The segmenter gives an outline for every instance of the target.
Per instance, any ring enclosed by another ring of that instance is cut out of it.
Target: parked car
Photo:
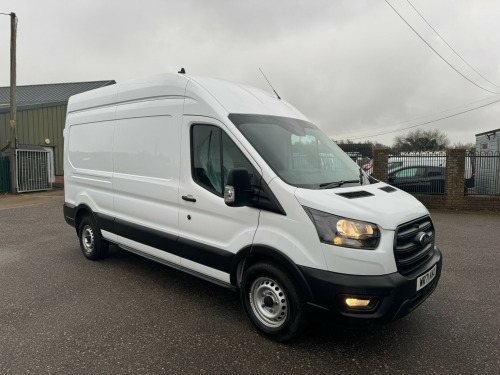
[[[388,182],[395,187],[407,192],[412,193],[444,194],[445,185],[446,167],[440,167],[420,165],[418,166],[410,166],[400,167],[393,170],[388,174]]]
[[[398,168],[414,166],[423,166],[446,167],[446,154],[429,156],[411,155],[392,156],[388,158],[388,173],[389,175]],[[465,188],[470,188],[474,186],[475,176],[475,167],[470,157],[466,157],[465,160],[464,182]],[[366,164],[362,166],[363,170],[370,175],[373,173],[373,159]]]
[[[403,164],[403,162],[399,161],[391,161],[389,158],[388,165],[388,170],[389,172],[394,169],[402,166]],[[373,169],[374,163],[373,165],[373,160],[372,158],[369,162],[369,163],[363,165],[362,168],[367,174],[371,175],[373,173]]]

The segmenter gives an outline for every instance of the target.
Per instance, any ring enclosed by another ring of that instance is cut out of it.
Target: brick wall
[[[387,182],[388,176],[388,149],[374,149],[373,166],[373,174],[372,172],[373,177],[380,181]]]
[[[446,172],[445,195],[434,195],[412,194],[429,209],[444,209],[467,210],[489,210],[500,211],[500,197],[496,196],[483,196],[479,195],[469,196],[464,196],[465,161],[466,149],[448,149],[447,153]],[[388,164],[388,150],[384,149],[374,150],[373,177],[381,181],[387,182]]]

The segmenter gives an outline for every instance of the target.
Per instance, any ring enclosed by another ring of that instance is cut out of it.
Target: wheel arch
[[[308,283],[297,265],[286,255],[282,252],[272,247],[261,245],[255,245],[253,246],[249,246],[239,251],[235,256],[231,265],[230,278],[231,284],[239,288],[241,283],[242,277],[245,270],[255,263],[270,261],[282,266],[290,275],[297,284],[306,301],[314,303],[314,298]]]
[[[74,221],[75,219],[75,226],[77,234],[78,236],[79,234],[79,229],[81,220],[83,216],[88,215],[93,219],[96,224],[97,222],[96,217],[92,209],[86,204],[82,203],[76,207]],[[100,227],[99,230],[99,234],[101,235],[100,231]]]

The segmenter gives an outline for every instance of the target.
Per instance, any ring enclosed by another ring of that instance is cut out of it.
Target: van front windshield
[[[229,118],[279,177],[287,183],[293,186],[312,189],[325,189],[371,183],[377,181],[368,177],[351,158],[313,124],[305,121],[291,118],[264,115],[230,114]]]

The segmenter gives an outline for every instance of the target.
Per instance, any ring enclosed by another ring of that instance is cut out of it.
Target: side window
[[[251,179],[253,174],[253,168],[251,164],[230,138],[218,127],[210,125],[193,125],[191,132],[192,174],[193,180],[201,186],[214,193],[222,196],[223,190],[226,183],[229,171],[234,168],[245,168],[249,173]]]
[[[253,176],[253,166],[226,133],[222,132],[223,164],[223,188],[226,184],[229,171],[234,168],[244,168],[248,171],[251,181]]]
[[[221,148],[220,144],[221,134],[221,130],[215,126],[203,125],[196,125],[192,127],[191,139],[192,165],[192,176],[195,181],[202,186],[215,193],[222,194],[221,177]]]
[[[417,168],[406,168],[395,173],[395,177],[400,178],[402,178],[415,177],[417,173]]]
[[[426,175],[426,169],[421,167],[419,168],[417,168],[417,173],[416,171],[415,177],[425,177]]]

